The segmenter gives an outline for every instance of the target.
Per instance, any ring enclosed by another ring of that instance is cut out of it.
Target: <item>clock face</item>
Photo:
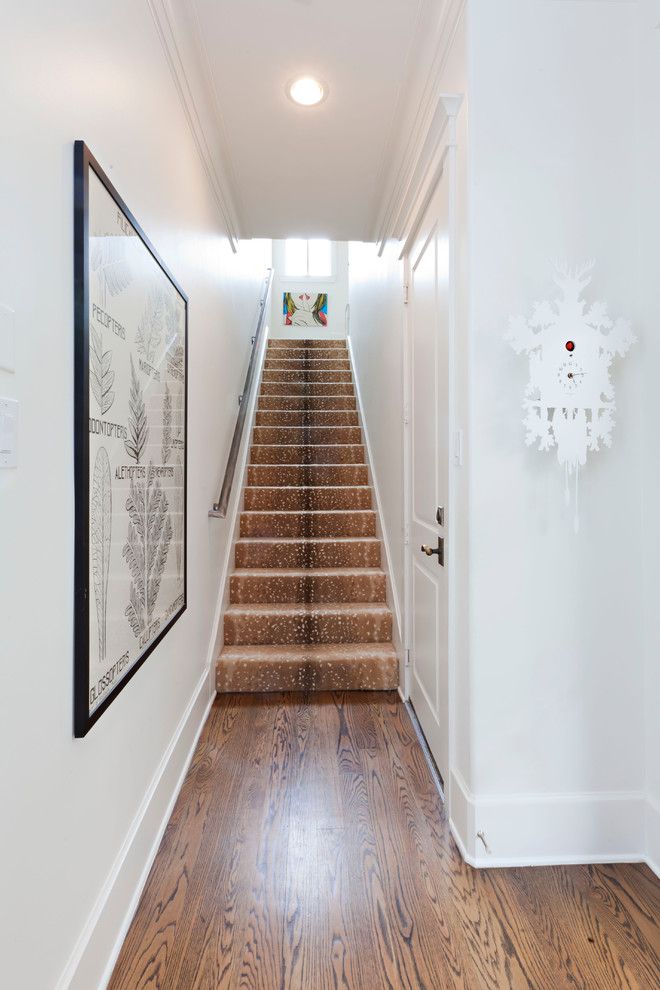
[[[562,362],[559,366],[557,373],[557,380],[564,392],[568,395],[574,394],[582,384],[586,373],[584,369],[579,363],[570,360]]]

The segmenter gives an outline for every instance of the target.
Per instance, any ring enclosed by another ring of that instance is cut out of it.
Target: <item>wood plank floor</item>
[[[476,990],[657,990],[660,986],[660,884],[646,866],[630,865],[476,871],[464,864],[450,835],[443,808],[405,708],[394,693],[223,695],[215,702],[112,977],[109,990],[407,990],[469,988]]]

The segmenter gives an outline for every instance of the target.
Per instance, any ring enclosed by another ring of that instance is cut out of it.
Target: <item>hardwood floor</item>
[[[463,863],[451,837],[443,808],[406,711],[394,693],[223,695],[216,700],[111,979],[110,990],[401,990],[460,988],[534,990],[657,990],[660,985],[660,882],[642,865],[558,867],[475,871]]]

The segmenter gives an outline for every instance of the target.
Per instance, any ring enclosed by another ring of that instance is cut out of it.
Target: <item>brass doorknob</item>
[[[424,544],[421,545],[421,551],[428,556],[437,555],[438,559],[438,564],[443,567],[445,563],[444,554],[444,540],[442,537],[438,537],[438,546],[434,548]]]

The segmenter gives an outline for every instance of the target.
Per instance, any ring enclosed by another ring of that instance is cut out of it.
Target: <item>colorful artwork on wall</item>
[[[303,291],[299,293],[283,292],[283,325],[288,326],[315,327],[327,327],[328,297],[327,293],[319,293],[315,295]]]
[[[187,298],[161,260],[102,169],[82,142],[75,142],[75,380],[76,528],[75,581],[75,736],[84,736],[186,609]]]

